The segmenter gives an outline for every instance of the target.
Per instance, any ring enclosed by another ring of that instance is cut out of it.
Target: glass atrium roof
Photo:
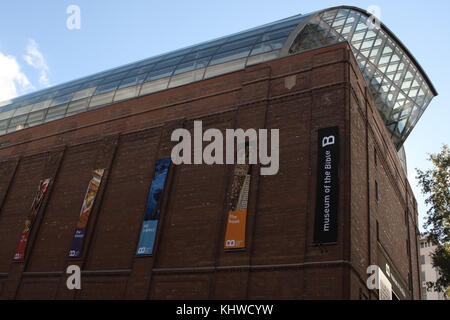
[[[409,52],[383,24],[380,29],[372,29],[367,21],[369,16],[365,11],[351,7],[338,7],[303,15],[295,16],[235,34],[147,59],[56,86],[0,103],[0,135],[2,135],[122,101],[243,69],[248,66],[279,58],[285,56],[343,41],[348,41],[371,90],[378,108],[397,148],[401,146],[423,113],[433,97],[437,94],[426,75]]]
[[[373,25],[373,21],[365,11],[350,7],[338,7],[323,11],[310,18],[293,39],[289,46],[289,53],[292,54],[320,47],[345,40],[349,43],[360,68],[371,91],[378,109],[391,135],[392,141],[399,150],[433,98],[438,94],[426,75],[414,58],[397,38],[382,23],[379,28]]]

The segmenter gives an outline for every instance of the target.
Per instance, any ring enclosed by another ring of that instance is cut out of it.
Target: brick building
[[[384,25],[374,29],[368,27],[368,14],[358,8],[340,7],[290,18],[247,31],[98,74],[6,102],[0,109],[0,295],[3,299],[293,299],[378,299],[378,293],[366,287],[368,265],[379,265],[390,281],[395,299],[420,299],[422,283],[420,279],[417,205],[408,182],[402,144],[436,93],[426,75],[409,52]],[[251,166],[243,248],[231,250],[224,248],[235,165],[170,165],[161,197],[152,254],[139,255],[137,249],[157,159],[170,157],[173,146],[170,135],[177,127],[193,130],[194,120],[202,120],[204,128],[280,129],[279,173],[272,176],[260,176],[260,165]],[[320,165],[319,130],[336,127],[339,139],[337,172],[339,187],[335,201],[335,241],[316,240]],[[103,168],[87,224],[79,256],[69,256],[92,172]],[[82,290],[68,290],[66,267],[76,264],[82,269]],[[16,256],[23,226],[33,202],[35,210],[23,257]],[[44,179],[50,179],[40,199],[36,200],[36,189]]]

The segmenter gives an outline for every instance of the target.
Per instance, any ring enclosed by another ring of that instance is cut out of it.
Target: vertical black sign
[[[314,235],[314,244],[337,243],[337,222],[339,191],[339,179],[338,175],[339,163],[339,127],[319,129],[318,134],[317,184]]]

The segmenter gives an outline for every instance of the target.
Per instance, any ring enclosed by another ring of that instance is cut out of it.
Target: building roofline
[[[427,74],[418,61],[405,45],[402,42],[381,20],[379,20],[381,28],[388,33],[389,36],[399,45],[402,50],[404,50],[413,63],[419,70],[422,75],[423,75],[433,94],[437,97],[438,93],[432,82]],[[330,10],[341,9],[348,9],[357,11],[366,15],[370,17],[372,14],[367,11],[357,7],[353,6],[341,5],[343,6],[337,6],[318,11],[318,13],[322,13]]]

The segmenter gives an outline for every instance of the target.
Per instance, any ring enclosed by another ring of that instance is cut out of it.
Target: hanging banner
[[[91,179],[86,193],[84,199],[79,218],[77,225],[77,228],[74,235],[69,253],[69,257],[73,258],[77,258],[81,257],[82,249],[88,220],[93,207],[94,203],[105,169],[97,169],[92,172],[93,175]]]
[[[240,249],[245,248],[245,239],[246,221],[248,198],[250,183],[250,175],[248,174],[250,170],[250,165],[246,164],[236,165],[233,178],[230,203],[231,209],[228,214],[228,218],[225,237],[224,249],[228,250],[231,249]]]
[[[153,249],[159,217],[161,203],[168,172],[171,162],[171,158],[163,158],[157,160],[148,198],[144,216],[144,220],[142,225],[138,247],[135,255],[149,255],[153,254]]]
[[[338,212],[339,182],[338,172],[339,166],[339,127],[332,127],[318,130],[317,175],[316,204],[314,232],[314,244],[337,243],[337,235],[338,221],[337,216]]]
[[[14,261],[23,261],[25,257],[25,254],[27,246],[29,235],[31,231],[33,224],[41,206],[44,197],[51,179],[44,179],[46,180],[41,180],[38,189],[36,193],[31,207],[30,212],[25,222],[25,226],[21,234],[20,239],[13,258]]]

